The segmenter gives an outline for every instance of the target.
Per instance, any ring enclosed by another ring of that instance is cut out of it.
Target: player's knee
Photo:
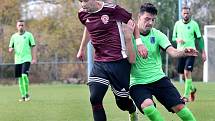
[[[143,101],[141,105],[141,109],[145,109],[144,108],[155,104],[153,103],[152,99],[147,99]]]
[[[102,99],[101,98],[97,98],[99,97],[93,94],[90,95],[90,99],[91,105],[103,104],[102,103]]]
[[[191,71],[186,70],[185,72],[184,70],[184,77],[186,78],[190,78],[191,76]]]
[[[116,98],[116,103],[119,108],[124,111],[130,110],[129,109],[132,105],[133,107],[133,101],[131,99],[127,98]]]
[[[180,111],[184,108],[184,104],[179,104],[177,105],[172,107],[172,110],[176,113]]]

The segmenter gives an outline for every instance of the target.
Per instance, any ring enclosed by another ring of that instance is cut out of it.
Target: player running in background
[[[137,41],[138,49],[139,54],[144,58],[148,57],[147,56],[147,51],[141,41],[139,37],[139,33],[138,29],[136,25],[132,19],[132,15],[124,9],[117,5],[111,3],[107,3],[95,0],[79,0],[82,8],[80,10],[78,14],[79,18],[81,22],[85,27],[85,28],[82,40],[77,56],[82,61],[85,55],[85,50],[86,46],[90,39],[93,46],[95,50],[95,54],[93,67],[90,73],[88,82],[90,93],[90,100],[92,108],[93,113],[94,121],[105,121],[107,120],[105,112],[103,105],[103,99],[108,89],[109,84],[111,86],[117,105],[121,110],[129,112],[131,121],[137,121],[136,108],[133,102],[129,97],[129,93],[130,71],[131,65],[127,58],[128,56],[126,52],[126,43],[123,35],[122,34],[122,23],[131,25],[134,30],[132,30]],[[129,57],[130,62],[136,58]],[[128,47],[134,47],[131,45],[127,45]],[[127,51],[132,51],[132,48],[131,49]]]
[[[181,50],[188,47],[191,48],[196,49],[195,45],[195,41],[196,39],[199,43],[199,47],[202,53],[202,61],[205,62],[206,60],[206,56],[204,48],[204,41],[202,36],[198,25],[197,22],[192,19],[191,18],[190,8],[186,6],[185,5],[182,9],[182,19],[181,19],[175,23],[174,29],[173,32],[173,38],[172,40],[177,42],[177,49],[180,50]],[[192,83],[192,72],[194,64],[195,58],[195,56],[190,56],[186,57],[182,57],[178,59],[178,72],[180,75],[181,78],[183,74],[184,75],[185,81],[185,89],[183,97],[184,101],[188,102],[189,101],[194,101],[195,97],[196,89]]]
[[[148,58],[144,59],[138,55],[136,50],[136,62],[132,64],[131,73],[130,94],[136,105],[140,111],[145,115],[152,121],[164,121],[163,117],[155,106],[153,99],[153,95],[168,111],[175,113],[184,121],[196,121],[196,120],[192,113],[185,105],[178,91],[171,82],[169,78],[165,74],[162,69],[162,61],[160,51],[163,50],[173,57],[191,56],[197,56],[198,52],[194,49],[190,49],[178,50],[173,47],[165,34],[154,28],[153,27],[156,17],[157,13],[157,9],[153,4],[149,3],[144,3],[140,8],[140,12],[138,18],[138,25],[140,33],[141,39],[148,51]],[[134,44],[135,46],[135,42],[133,40]]]
[[[36,55],[36,46],[34,38],[32,34],[32,33],[29,32],[25,30],[25,22],[22,20],[18,20],[16,25],[18,32],[14,33],[11,37],[9,45],[9,51],[11,54],[14,50],[15,60],[15,77],[18,78],[19,86],[21,95],[21,99],[18,101],[28,101],[30,100],[29,89],[29,80],[28,76],[31,62],[33,64],[35,64],[37,62]]]

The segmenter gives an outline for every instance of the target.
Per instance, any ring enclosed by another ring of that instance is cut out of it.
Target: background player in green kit
[[[25,31],[25,22],[22,20],[18,20],[16,25],[18,32],[14,33],[11,37],[9,45],[9,51],[11,54],[14,50],[15,60],[15,77],[18,78],[19,85],[21,96],[22,98],[18,101],[28,101],[30,100],[29,91],[28,93],[29,87],[29,81],[28,77],[30,65],[31,63],[34,64],[37,62],[36,57],[36,52],[35,41],[33,36],[31,32]]]
[[[176,41],[177,43],[177,49],[180,50],[181,50],[187,47],[191,48],[196,49],[195,45],[195,41],[196,39],[199,43],[199,47],[202,53],[202,57],[203,63],[206,59],[206,55],[204,49],[204,43],[198,24],[192,19],[191,18],[190,12],[190,8],[186,6],[185,5],[182,9],[182,19],[176,22],[174,27],[173,34],[173,41]],[[183,57],[179,58],[178,65],[178,71],[181,76],[184,75],[185,81],[185,89],[183,97],[184,101],[188,102],[189,100],[189,95],[190,97],[190,101],[194,101],[195,97],[196,88],[192,85],[192,72],[195,58],[194,56],[190,56],[188,57]]]
[[[138,26],[140,31],[141,39],[148,51],[148,58],[144,59],[138,55],[136,47],[135,40],[133,40],[136,54],[136,62],[132,66],[131,70],[130,94],[135,103],[139,110],[143,113],[152,121],[164,121],[164,119],[159,112],[155,106],[152,96],[155,96],[158,101],[169,111],[175,113],[184,121],[196,121],[196,120],[192,113],[185,105],[179,93],[170,80],[164,73],[162,69],[162,64],[161,57],[160,53],[161,49],[167,52],[170,56],[175,57],[179,57],[192,55],[193,56],[197,56],[197,51],[194,49],[190,49],[178,50],[173,48],[166,35],[161,32],[153,27],[156,17],[157,13],[157,9],[152,3],[146,3],[141,6],[140,11],[138,18]]]

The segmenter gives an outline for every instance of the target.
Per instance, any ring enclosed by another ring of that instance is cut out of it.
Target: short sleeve
[[[201,36],[201,34],[199,26],[195,21],[195,30],[194,30],[197,38],[200,38]]]
[[[177,21],[174,26],[172,38],[172,41],[176,41],[177,35]]]
[[[165,51],[170,45],[171,47],[171,44],[167,36],[161,32],[159,30],[158,34],[159,34],[158,38],[159,36],[159,44]]]
[[[9,48],[14,48],[14,41],[13,37],[14,39],[13,35],[10,39]]]
[[[132,14],[127,11],[123,8],[118,5],[116,5],[116,6],[113,13],[116,20],[127,24],[127,23],[131,18],[132,20]]]
[[[33,46],[35,46],[36,45],[35,40],[32,34],[30,33],[29,37],[30,41],[30,45]]]

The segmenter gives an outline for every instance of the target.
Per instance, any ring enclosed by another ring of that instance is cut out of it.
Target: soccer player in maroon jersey
[[[136,40],[139,55],[146,59],[147,55],[147,51],[141,41],[139,33],[138,28],[135,23],[132,19],[132,15],[124,9],[117,5],[111,3],[107,3],[95,0],[79,0],[81,4],[81,8],[78,14],[78,16],[81,22],[85,27],[83,36],[82,41],[76,58],[83,60],[85,49],[88,42],[90,41],[95,49],[94,64],[89,76],[88,82],[90,93],[90,101],[92,106],[94,121],[105,121],[107,120],[104,108],[102,102],[110,84],[113,93],[115,97],[116,103],[119,108],[124,111],[128,111],[130,115],[130,121],[137,121],[136,108],[133,102],[129,97],[129,88],[131,63],[132,63],[134,59],[126,53],[126,49],[128,49],[128,52],[131,51],[133,46],[131,41],[125,39],[122,30],[122,23],[128,24],[128,26],[133,34]],[[129,56],[130,64],[127,58],[128,58]],[[125,45],[129,43],[132,45]]]

